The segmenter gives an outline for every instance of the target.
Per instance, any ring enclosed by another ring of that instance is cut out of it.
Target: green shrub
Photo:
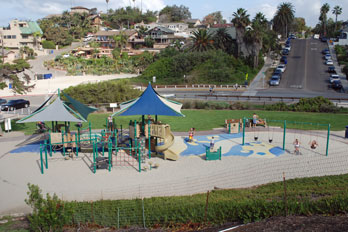
[[[42,43],[43,48],[46,49],[55,49],[56,47],[54,42],[53,41],[43,40]]]
[[[27,193],[29,198],[24,201],[33,209],[32,214],[28,215],[28,219],[30,223],[30,227],[32,231],[63,231],[63,226],[67,224],[71,220],[72,212],[71,207],[61,200],[54,194],[52,197],[48,194],[46,196],[46,200],[43,196],[39,187],[35,185],[28,184],[29,191]]]
[[[85,104],[107,103],[116,102],[123,102],[137,97],[140,95],[140,91],[132,88],[129,84],[129,82],[125,80],[113,80],[109,81],[106,81],[93,84],[81,84],[77,86],[67,88],[63,91],[73,98]]]

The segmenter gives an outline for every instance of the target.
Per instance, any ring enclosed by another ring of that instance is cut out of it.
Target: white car
[[[329,60],[326,60],[325,64],[328,65],[333,65],[333,61],[331,59],[327,59]]]
[[[333,83],[335,81],[340,80],[340,78],[338,74],[331,74],[329,80],[330,83]]]
[[[87,42],[92,40],[92,38],[90,37],[85,37],[83,40],[83,42]]]
[[[69,54],[65,54],[64,53],[63,58],[67,58],[71,56]]]
[[[331,60],[332,58],[330,54],[327,54],[324,56],[325,60]]]
[[[287,45],[283,48],[289,51],[290,53],[291,47],[290,45],[289,45]]]
[[[286,68],[285,64],[281,64],[277,66],[277,69],[280,69],[282,72],[283,74],[285,72]]]

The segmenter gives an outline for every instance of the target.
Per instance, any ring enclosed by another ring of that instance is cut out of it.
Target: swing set
[[[282,125],[283,129],[283,134],[282,149],[285,150],[286,141],[287,127],[289,124],[293,127],[295,132],[294,135],[294,141],[298,140],[300,142],[302,139],[302,135],[305,127],[310,128],[315,127],[319,130],[319,127],[324,127],[327,129],[326,144],[326,150],[325,155],[328,156],[329,147],[330,131],[330,124],[325,124],[306,122],[301,122],[281,120],[269,120],[265,119],[265,122],[267,122],[267,127],[263,131],[267,132],[268,138],[268,143],[271,144],[274,142],[274,137],[275,129],[274,127],[270,127],[270,123],[275,124]],[[308,144],[310,149],[315,150],[319,145],[318,141],[319,139],[319,132],[314,132],[311,130],[309,130],[309,135],[310,139]],[[255,127],[252,129],[254,141],[258,141],[260,137],[260,133],[261,129]],[[248,118],[243,118],[242,145],[245,145],[245,130],[246,124],[249,120]],[[295,129],[299,127],[301,129]],[[297,137],[299,133],[299,138]]]

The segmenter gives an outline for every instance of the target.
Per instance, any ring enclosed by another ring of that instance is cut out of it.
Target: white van
[[[318,34],[314,34],[313,38],[315,39],[319,39],[320,37],[320,35]]]

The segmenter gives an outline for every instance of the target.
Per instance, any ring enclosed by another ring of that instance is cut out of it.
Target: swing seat
[[[254,137],[254,140],[257,141],[258,139],[258,137]]]
[[[273,139],[269,139],[269,143],[272,143],[273,141]]]

